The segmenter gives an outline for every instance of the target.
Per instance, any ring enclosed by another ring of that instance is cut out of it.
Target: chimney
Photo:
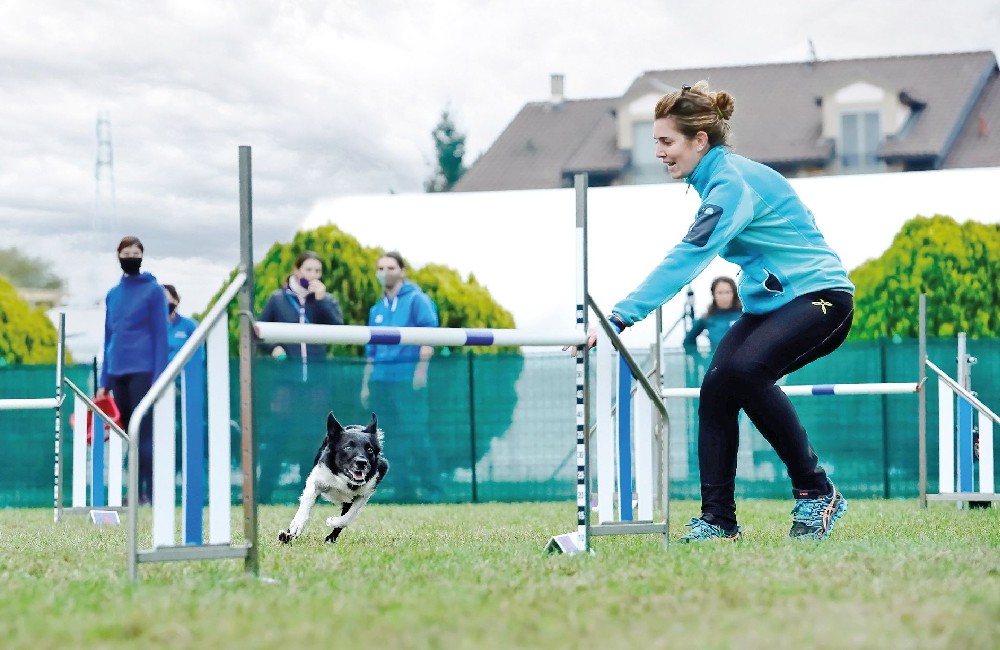
[[[564,74],[551,74],[551,106],[553,109],[561,107],[564,100]]]

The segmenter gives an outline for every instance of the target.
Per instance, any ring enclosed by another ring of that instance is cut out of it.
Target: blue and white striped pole
[[[832,395],[836,396],[855,395],[896,394],[910,394],[918,392],[919,383],[860,383],[856,384],[826,384],[804,385],[778,386],[787,396]],[[691,388],[664,388],[661,393],[663,398],[698,398],[700,394],[700,387]]]

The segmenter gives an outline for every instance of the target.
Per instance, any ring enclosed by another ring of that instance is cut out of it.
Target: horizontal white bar
[[[918,383],[861,383],[859,384],[831,384],[779,386],[784,393],[789,396],[828,395],[860,395],[883,394],[908,394],[918,392]],[[698,398],[700,394],[700,387],[692,388],[666,388],[662,390],[662,398]]]
[[[254,324],[259,337],[263,342],[274,343],[340,344],[354,345],[369,344],[447,346],[479,345],[484,346],[538,346],[583,345],[586,338],[582,330],[572,330],[545,332],[534,332],[512,329],[433,328],[425,327],[373,327],[346,325],[332,325],[258,322]]]
[[[31,399],[0,399],[0,410],[37,410],[52,409],[56,408],[58,401],[54,398],[35,398]]]

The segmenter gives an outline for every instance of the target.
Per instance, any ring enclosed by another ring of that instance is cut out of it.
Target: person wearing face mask
[[[193,319],[181,315],[177,310],[180,300],[179,295],[174,285],[166,283],[163,287],[166,293],[168,312],[168,363],[172,360],[197,327],[197,323]],[[203,348],[199,348],[189,363],[203,358]]]
[[[143,245],[137,237],[127,236],[120,241],[117,251],[123,275],[118,284],[109,291],[106,297],[105,334],[100,379],[95,398],[100,399],[111,393],[121,414],[122,426],[127,432],[133,412],[167,364],[168,347],[167,336],[167,305],[164,291],[152,274],[140,272],[144,251]],[[152,414],[148,413],[140,425],[139,448],[139,503],[149,503],[152,495]]]
[[[742,533],[736,517],[735,486],[739,442],[738,419],[742,409],[786,465],[795,501],[789,538],[822,539],[829,536],[837,520],[847,511],[847,501],[828,478],[791,403],[777,384],[782,377],[836,350],[844,342],[852,325],[854,288],[841,261],[820,232],[814,216],[785,178],[769,167],[733,153],[729,148],[730,124],[736,101],[727,91],[711,91],[707,82],[701,81],[665,95],[655,105],[652,133],[656,154],[673,180],[683,180],[698,193],[702,202],[685,236],[631,293],[612,307],[608,321],[620,334],[674,296],[718,256],[741,267],[738,290],[744,313],[727,331],[714,353],[700,390],[698,448],[702,501],[701,516],[692,519],[682,542],[740,539]],[[588,334],[588,346],[596,343],[596,331]]]
[[[377,412],[381,428],[392,438],[394,470],[387,478],[387,486],[394,486],[398,500],[440,501],[441,497],[440,478],[436,453],[429,436],[429,406],[427,392],[428,366],[434,351],[432,346],[367,344],[366,349],[367,362],[364,372],[360,397],[363,406]],[[385,252],[378,260],[376,277],[383,288],[383,296],[370,308],[368,326],[401,327],[437,327],[439,323],[437,310],[432,300],[415,284],[406,278],[406,263],[398,251]]]
[[[306,250],[298,255],[292,273],[281,287],[272,293],[258,319],[263,322],[306,323],[340,325],[344,322],[339,303],[328,293],[322,280],[323,264],[316,252]],[[303,382],[308,379],[308,363],[310,359],[326,359],[326,346],[322,344],[305,344],[271,345],[259,345],[260,349],[276,359],[292,358],[301,362]]]
[[[261,351],[280,363],[262,367],[261,381],[267,388],[271,406],[268,417],[274,421],[261,429],[268,431],[261,441],[260,468],[257,495],[259,501],[270,503],[284,465],[298,465],[304,476],[310,470],[307,464],[313,460],[315,439],[311,433],[330,408],[330,396],[326,385],[321,382],[322,375],[315,369],[327,359],[327,346],[323,344],[292,343],[283,345],[257,345]],[[328,293],[322,280],[323,264],[316,252],[307,250],[297,256],[293,270],[282,286],[270,295],[258,319],[264,322],[340,325],[344,323],[339,302]],[[314,370],[311,381],[310,364]]]

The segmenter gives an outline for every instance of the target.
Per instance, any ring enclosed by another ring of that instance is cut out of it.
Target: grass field
[[[1000,509],[964,511],[940,503],[922,512],[914,501],[854,501],[829,541],[788,541],[789,501],[743,501],[739,512],[747,533],[740,544],[672,545],[665,550],[656,536],[596,537],[593,556],[546,556],[541,550],[550,535],[571,530],[576,508],[572,503],[401,506],[371,505],[335,547],[322,545],[322,521],[333,508],[317,507],[306,535],[289,547],[278,545],[274,535],[294,513],[291,507],[261,508],[261,580],[243,574],[242,560],[141,565],[139,585],[126,579],[126,527],[94,527],[79,517],[53,525],[50,510],[0,510],[0,647],[7,649],[86,648],[475,648],[484,650],[518,648],[998,648],[1000,636]],[[675,538],[698,504],[683,500],[673,505]],[[234,531],[240,529],[241,511],[233,510]]]

